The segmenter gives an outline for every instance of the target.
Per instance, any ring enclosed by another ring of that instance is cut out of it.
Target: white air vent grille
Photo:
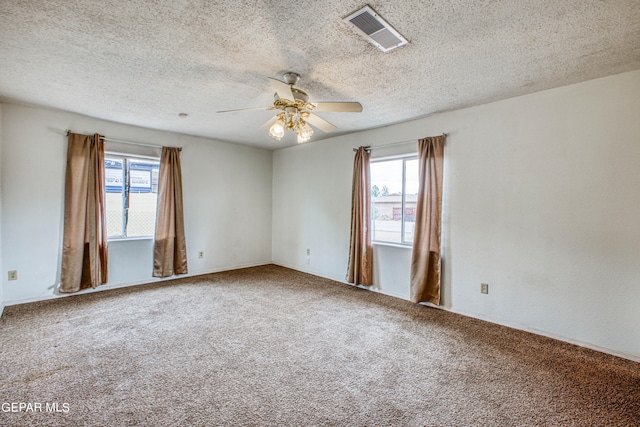
[[[407,44],[408,42],[404,37],[382,18],[368,5],[344,18],[344,22],[351,25],[368,41],[384,52],[388,51]]]

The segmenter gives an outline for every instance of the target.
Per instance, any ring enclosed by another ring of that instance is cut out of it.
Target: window
[[[418,161],[416,156],[389,159],[371,161],[370,169],[371,175],[372,227],[372,241],[385,242],[412,245],[415,220],[415,213],[418,188]]]
[[[159,161],[150,159],[130,156],[125,157],[106,152],[105,157],[106,198],[106,225],[108,238],[146,237],[154,235],[156,215],[158,183]]]

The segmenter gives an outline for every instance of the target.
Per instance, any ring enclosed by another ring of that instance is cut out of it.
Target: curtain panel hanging
[[[104,144],[100,135],[85,135],[69,133],[68,140],[65,186],[63,244],[60,291],[65,293],[76,292],[85,288],[96,287],[107,282],[108,276],[108,261],[105,212]]]
[[[365,147],[361,147],[355,152],[352,189],[351,229],[348,268],[346,278],[347,282],[356,284],[367,285],[372,285],[372,250],[370,230],[370,208],[371,204],[370,195],[370,154]]]
[[[158,185],[158,195],[156,225],[154,246],[153,277],[166,277],[174,275],[188,273],[186,243],[184,225],[180,148],[163,147],[161,155]]]
[[[441,222],[443,175],[443,156],[445,136],[441,136],[424,138],[418,141],[419,183],[419,188],[416,206],[414,237],[411,266],[410,281],[410,297],[412,302],[429,302],[436,305],[440,305],[441,260],[440,256],[441,238]]]

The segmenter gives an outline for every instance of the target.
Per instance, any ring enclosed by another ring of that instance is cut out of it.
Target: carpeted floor
[[[0,374],[1,426],[61,425],[68,426],[212,426],[216,425],[307,426],[316,425],[339,426],[585,426],[640,425],[640,364],[527,333],[422,306],[279,267],[265,266],[5,308],[0,325]],[[10,413],[12,403],[31,403],[32,411]]]

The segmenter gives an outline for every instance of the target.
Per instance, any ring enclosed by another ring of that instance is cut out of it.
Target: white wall
[[[443,218],[443,306],[454,311],[537,332],[640,361],[640,281],[640,104],[640,70],[471,108],[440,114],[415,121],[275,151],[273,162],[273,262],[344,282],[346,270],[349,230],[351,172],[354,146],[385,144],[447,132]],[[375,290],[407,298],[410,250],[392,247],[375,247]],[[490,283],[490,293],[482,296],[479,283]],[[311,248],[309,264],[304,250]]]
[[[54,295],[59,276],[66,155],[66,128],[78,133],[99,133],[112,138],[162,145],[182,146],[183,187],[185,214],[185,228],[188,251],[189,275],[200,274],[246,266],[263,264],[271,262],[271,213],[272,153],[268,151],[201,138],[128,126],[65,112],[7,104],[3,104],[1,176],[2,190],[2,274],[6,277],[6,270],[18,270],[18,281],[4,282],[4,301],[9,304],[48,298]],[[152,240],[109,242],[109,283],[101,288],[152,281]],[[198,259],[198,251],[204,251],[204,259]]]

